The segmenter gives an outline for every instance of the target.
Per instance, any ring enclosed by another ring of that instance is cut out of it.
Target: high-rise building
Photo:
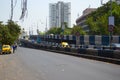
[[[57,2],[59,3],[50,3],[49,6],[49,24],[50,28],[55,27],[61,27],[61,25],[64,30],[64,28],[65,24],[64,26],[65,22],[69,28],[71,25],[71,3],[70,2],[66,3],[65,3],[61,1]]]

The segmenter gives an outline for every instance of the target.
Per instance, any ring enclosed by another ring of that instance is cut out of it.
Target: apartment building
[[[49,24],[50,28],[55,27],[61,27],[61,25],[63,29],[64,27],[64,23],[66,23],[69,28],[71,25],[71,3],[69,2],[65,3],[61,1],[57,2],[59,3],[50,3],[49,6]]]
[[[90,32],[89,31],[88,25],[84,22],[86,22],[86,17],[92,12],[96,10],[96,8],[86,8],[83,12],[82,16],[81,16],[77,18],[76,23],[77,25],[82,27],[86,32]]]

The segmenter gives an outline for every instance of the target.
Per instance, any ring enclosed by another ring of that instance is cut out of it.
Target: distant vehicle
[[[104,46],[102,48],[103,50],[107,50],[105,49],[110,50],[120,50],[120,43],[111,43],[110,45]]]
[[[61,42],[60,46],[61,44],[61,47],[65,48],[68,47],[66,48],[70,47],[68,43],[66,42]]]
[[[13,53],[13,48],[9,45],[3,45],[2,48],[2,53],[1,51],[2,54],[7,53]]]
[[[112,43],[111,46],[113,50],[120,50],[120,43]]]

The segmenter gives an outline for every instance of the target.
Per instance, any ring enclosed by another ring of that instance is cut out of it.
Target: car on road
[[[61,42],[60,46],[61,44],[61,47],[65,48],[69,48],[70,47],[68,43],[66,42]]]
[[[9,45],[3,45],[2,48],[2,53],[1,51],[2,54],[7,53],[13,53],[13,48]]]
[[[109,45],[101,47],[105,50],[120,50],[120,43],[112,43]]]
[[[120,50],[120,43],[112,43],[111,46],[113,50]]]

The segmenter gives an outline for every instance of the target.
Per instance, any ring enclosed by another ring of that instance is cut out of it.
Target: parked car
[[[13,53],[13,48],[9,45],[3,45],[2,48],[2,53],[1,51],[2,55],[4,53]]]

